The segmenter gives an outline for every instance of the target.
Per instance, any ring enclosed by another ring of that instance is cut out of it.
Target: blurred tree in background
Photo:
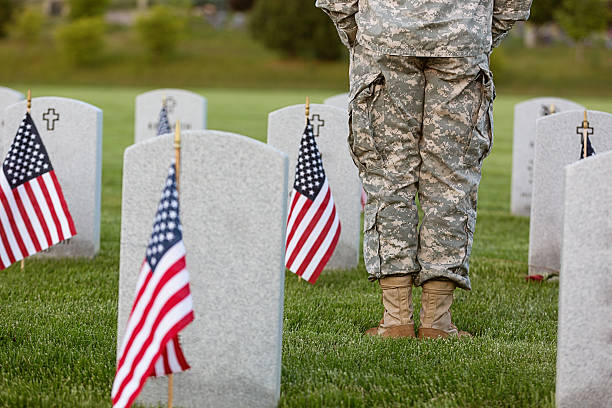
[[[334,26],[327,16],[319,9],[315,7],[313,1],[299,0],[260,0],[256,2],[251,14],[250,29],[254,37],[268,47],[279,51],[288,56],[298,56],[331,60],[339,58],[342,54],[342,45],[339,40]]]
[[[57,38],[64,53],[68,60],[76,65],[81,66],[91,65],[99,60],[104,48],[105,42],[104,40],[106,25],[102,17],[84,17],[59,27],[57,31]]]
[[[595,32],[604,30],[609,22],[608,5],[606,0],[563,0],[559,9],[558,7],[554,14],[555,18],[563,30],[573,39],[578,42],[582,42]]]
[[[253,6],[254,4],[254,0],[228,0],[229,8],[235,11],[237,11],[242,12],[250,10]]]
[[[136,28],[140,39],[151,56],[162,58],[173,54],[185,25],[184,19],[177,15],[172,8],[161,5],[156,5],[147,13],[139,17],[136,22]]]
[[[103,15],[107,10],[109,4],[109,0],[69,0],[70,12],[70,18],[74,20],[78,19],[82,17],[90,17]]]
[[[5,37],[8,33],[8,28],[16,8],[17,4],[16,0],[0,0],[0,38]]]
[[[45,20],[45,15],[41,12],[40,7],[29,6],[24,9],[15,15],[14,21],[10,30],[13,37],[22,42],[29,44],[36,43],[40,38]]]
[[[535,0],[532,4],[530,17],[529,18],[529,22],[534,24],[539,25],[547,23],[554,21],[554,12],[558,6],[559,0]]]

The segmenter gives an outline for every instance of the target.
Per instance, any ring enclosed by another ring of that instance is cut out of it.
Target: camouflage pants
[[[350,124],[349,147],[368,197],[364,218],[364,258],[370,281],[389,275],[414,274],[418,286],[431,279],[450,279],[464,289],[471,289],[468,268],[476,219],[477,191],[481,176],[481,166],[492,145],[492,102],[494,98],[494,88],[486,54],[476,57],[409,57],[377,54],[357,44],[351,51],[350,82]],[[420,228],[416,196],[424,212]]]

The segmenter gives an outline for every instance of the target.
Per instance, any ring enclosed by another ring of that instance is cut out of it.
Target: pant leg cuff
[[[430,280],[434,280],[441,279],[449,280],[453,282],[460,288],[467,290],[471,290],[471,284],[470,280],[468,276],[462,276],[447,270],[421,270],[415,278],[415,286],[422,286],[426,282]]]
[[[419,271],[407,271],[400,273],[396,272],[392,272],[384,273],[386,272],[381,272],[374,274],[369,274],[368,279],[371,282],[379,280],[379,279],[394,276],[402,276],[411,275],[415,278],[415,280],[418,275]]]

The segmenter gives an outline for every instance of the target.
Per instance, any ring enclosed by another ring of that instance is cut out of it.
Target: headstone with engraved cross
[[[558,273],[560,269],[561,245],[563,236],[564,186],[563,170],[565,166],[579,161],[583,153],[584,127],[584,111],[571,111],[540,118],[537,123],[534,169],[534,185],[530,224],[529,257],[529,275]],[[612,114],[588,110],[588,125],[586,131],[592,147],[598,154],[612,150]]]
[[[24,99],[24,95],[19,92],[9,88],[4,87],[0,87],[0,134],[2,134],[2,130],[4,126],[3,112],[5,108]]]
[[[345,269],[357,267],[359,259],[359,253],[361,209],[360,201],[361,193],[361,186],[357,170],[351,158],[346,140],[348,135],[348,112],[337,107],[321,104],[310,104],[311,120],[327,177],[342,227],[340,237],[333,255],[327,264],[326,269]],[[301,138],[306,124],[304,105],[295,105],[280,109],[269,114],[268,125],[268,143],[286,153],[290,159],[289,167],[291,172],[295,170]],[[292,173],[288,181],[288,191],[292,190],[294,178]]]
[[[55,97],[39,97],[32,100],[31,115],[37,127],[51,159],[75,224],[77,235],[51,248],[38,256],[51,257],[83,257],[92,258],[99,251],[100,239],[101,174],[102,166],[102,112],[99,108],[77,100]],[[26,101],[8,106],[4,111],[6,125],[3,130],[0,146],[0,157],[4,157],[26,111]]]
[[[197,130],[206,129],[207,123],[207,100],[202,96],[189,91],[178,89],[158,89],[141,94],[136,97],[135,110],[135,133],[134,144],[157,136],[159,115],[165,98],[167,107],[169,121],[173,127],[177,120],[180,120],[182,130]]]
[[[585,109],[582,106],[566,99],[546,97],[527,100],[514,106],[513,155],[511,198],[511,212],[516,215],[529,216],[531,207],[533,179],[534,149],[535,144],[536,120],[541,117],[577,109]]]

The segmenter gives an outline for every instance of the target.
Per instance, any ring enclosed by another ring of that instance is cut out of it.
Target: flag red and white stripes
[[[341,226],[332,195],[323,167],[321,156],[316,144],[312,127],[308,120],[301,143],[291,200],[287,226],[286,251],[285,257],[286,267],[309,282],[314,284],[331,257],[336,246],[341,232]]]
[[[0,177],[0,269],[4,269],[18,261],[48,248],[75,235],[76,229],[60,186],[41,138],[30,115],[26,113],[8,153],[4,160]]]
[[[136,295],[120,351],[116,374],[111,394],[113,407],[129,407],[137,397],[149,376],[163,375],[183,371],[189,368],[178,340],[178,333],[194,320],[193,305],[189,283],[189,277],[185,262],[185,250],[182,239],[182,229],[179,218],[179,208],[174,166],[172,165],[159,206],[145,258],[141,268],[137,284]]]

